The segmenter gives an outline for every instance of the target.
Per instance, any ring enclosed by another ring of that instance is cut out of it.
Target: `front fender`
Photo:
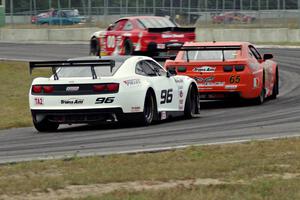
[[[107,31],[96,31],[98,32],[94,32],[91,36],[90,38],[94,38],[94,37],[98,38],[102,36],[106,35]]]

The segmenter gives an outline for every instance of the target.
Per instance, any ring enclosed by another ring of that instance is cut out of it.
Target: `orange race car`
[[[165,68],[171,73],[175,73],[181,75],[187,75],[193,78],[197,81],[198,87],[201,99],[222,99],[235,97],[239,97],[245,99],[253,99],[254,103],[258,104],[262,104],[267,97],[274,99],[276,98],[279,92],[278,82],[279,80],[278,64],[272,60],[273,56],[272,54],[264,54],[263,57],[252,44],[247,42],[196,42],[194,43],[186,43],[180,48],[175,60],[167,60],[165,63]]]

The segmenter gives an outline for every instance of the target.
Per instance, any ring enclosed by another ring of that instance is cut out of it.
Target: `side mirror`
[[[167,77],[173,76],[177,75],[176,68],[174,67],[168,67],[167,70]]]
[[[273,57],[273,55],[271,54],[264,54],[263,57],[264,60],[272,59]]]

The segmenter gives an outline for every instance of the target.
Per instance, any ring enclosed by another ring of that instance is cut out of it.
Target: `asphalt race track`
[[[280,94],[276,100],[266,101],[262,106],[253,106],[240,103],[235,103],[219,101],[201,103],[201,116],[195,119],[187,120],[176,119],[147,127],[120,127],[115,124],[107,124],[96,126],[65,126],[60,128],[58,132],[43,134],[38,134],[34,128],[24,128],[5,130],[0,131],[0,163],[6,162],[35,159],[60,157],[78,155],[85,155],[104,154],[120,152],[130,152],[175,147],[185,145],[214,143],[245,140],[280,137],[284,137],[300,135],[300,49],[293,48],[287,49],[282,48],[280,49],[260,49],[264,52],[270,52],[274,54],[275,60],[279,63],[280,71]],[[23,60],[64,59],[70,57],[83,56],[87,55],[89,45],[42,45],[16,44],[0,43],[0,58]]]

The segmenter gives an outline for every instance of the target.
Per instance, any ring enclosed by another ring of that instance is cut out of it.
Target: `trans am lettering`
[[[192,70],[194,72],[215,72],[216,67],[204,66],[200,67],[197,67]]]
[[[61,104],[72,104],[70,105],[79,104],[83,104],[84,100],[82,99],[69,99],[67,100],[61,100]]]

